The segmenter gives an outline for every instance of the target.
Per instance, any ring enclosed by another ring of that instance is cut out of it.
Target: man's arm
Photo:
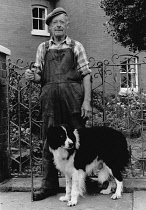
[[[92,112],[91,103],[91,76],[92,75],[88,74],[84,76],[83,79],[84,95],[84,99],[81,109],[81,116],[84,118],[90,118],[91,116],[91,110]]]
[[[36,54],[36,59],[34,64],[32,68],[33,69],[27,69],[25,72],[25,78],[28,80],[30,80],[34,82],[39,83],[41,80],[40,72],[42,71],[42,67],[44,62],[45,48],[45,43],[43,43],[45,42],[41,43],[38,47]]]
[[[88,74],[87,75],[83,77],[83,81],[84,91],[84,102],[86,100],[90,102],[91,102],[91,76],[92,75]]]

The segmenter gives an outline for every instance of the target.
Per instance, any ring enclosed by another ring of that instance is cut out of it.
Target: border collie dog
[[[85,191],[85,181],[86,175],[90,175],[98,171],[98,182],[102,183],[109,179],[112,175],[116,183],[116,189],[114,193],[111,198],[114,199],[120,198],[122,194],[123,186],[122,172],[128,164],[129,160],[129,155],[127,143],[126,139],[122,133],[118,131],[108,127],[101,126],[101,127],[85,128],[77,129],[73,130],[68,127],[63,125],[64,126],[52,126],[48,129],[47,138],[49,145],[49,150],[53,155],[56,168],[65,174],[66,182],[66,192],[65,196],[60,196],[60,201],[66,201],[68,206],[74,206],[77,204],[79,196],[82,196]],[[109,185],[107,189],[101,191],[100,193],[105,194],[111,193],[112,186],[112,182],[109,181]]]

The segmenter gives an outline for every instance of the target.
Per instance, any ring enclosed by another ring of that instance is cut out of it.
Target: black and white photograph
[[[0,0],[0,9],[1,13],[0,24],[0,210],[66,210],[70,208],[77,210],[146,210],[146,0]]]

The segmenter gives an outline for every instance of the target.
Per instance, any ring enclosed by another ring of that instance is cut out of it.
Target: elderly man
[[[33,197],[34,201],[41,200],[45,198],[53,195],[59,192],[58,172],[55,168],[52,155],[49,150],[48,143],[46,139],[46,135],[48,127],[52,125],[70,124],[74,128],[80,128],[84,126],[86,121],[91,115],[91,71],[88,66],[88,62],[84,48],[80,42],[70,39],[67,35],[67,30],[69,26],[68,16],[66,11],[62,8],[58,7],[49,14],[46,19],[46,23],[49,27],[51,33],[51,37],[49,41],[44,42],[39,45],[37,51],[36,56],[36,60],[34,66],[31,70],[29,69],[26,70],[25,75],[26,79],[36,82],[40,82],[42,86],[42,90],[40,98],[42,105],[43,133],[44,144],[43,155],[43,175],[42,186],[41,190],[35,193]]]

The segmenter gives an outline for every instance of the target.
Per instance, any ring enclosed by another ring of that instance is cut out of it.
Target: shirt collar
[[[70,45],[71,44],[71,40],[67,35],[66,37],[62,42],[61,44],[65,44]],[[51,37],[50,40],[49,40],[51,45],[54,44],[56,44],[53,39],[53,37]]]

